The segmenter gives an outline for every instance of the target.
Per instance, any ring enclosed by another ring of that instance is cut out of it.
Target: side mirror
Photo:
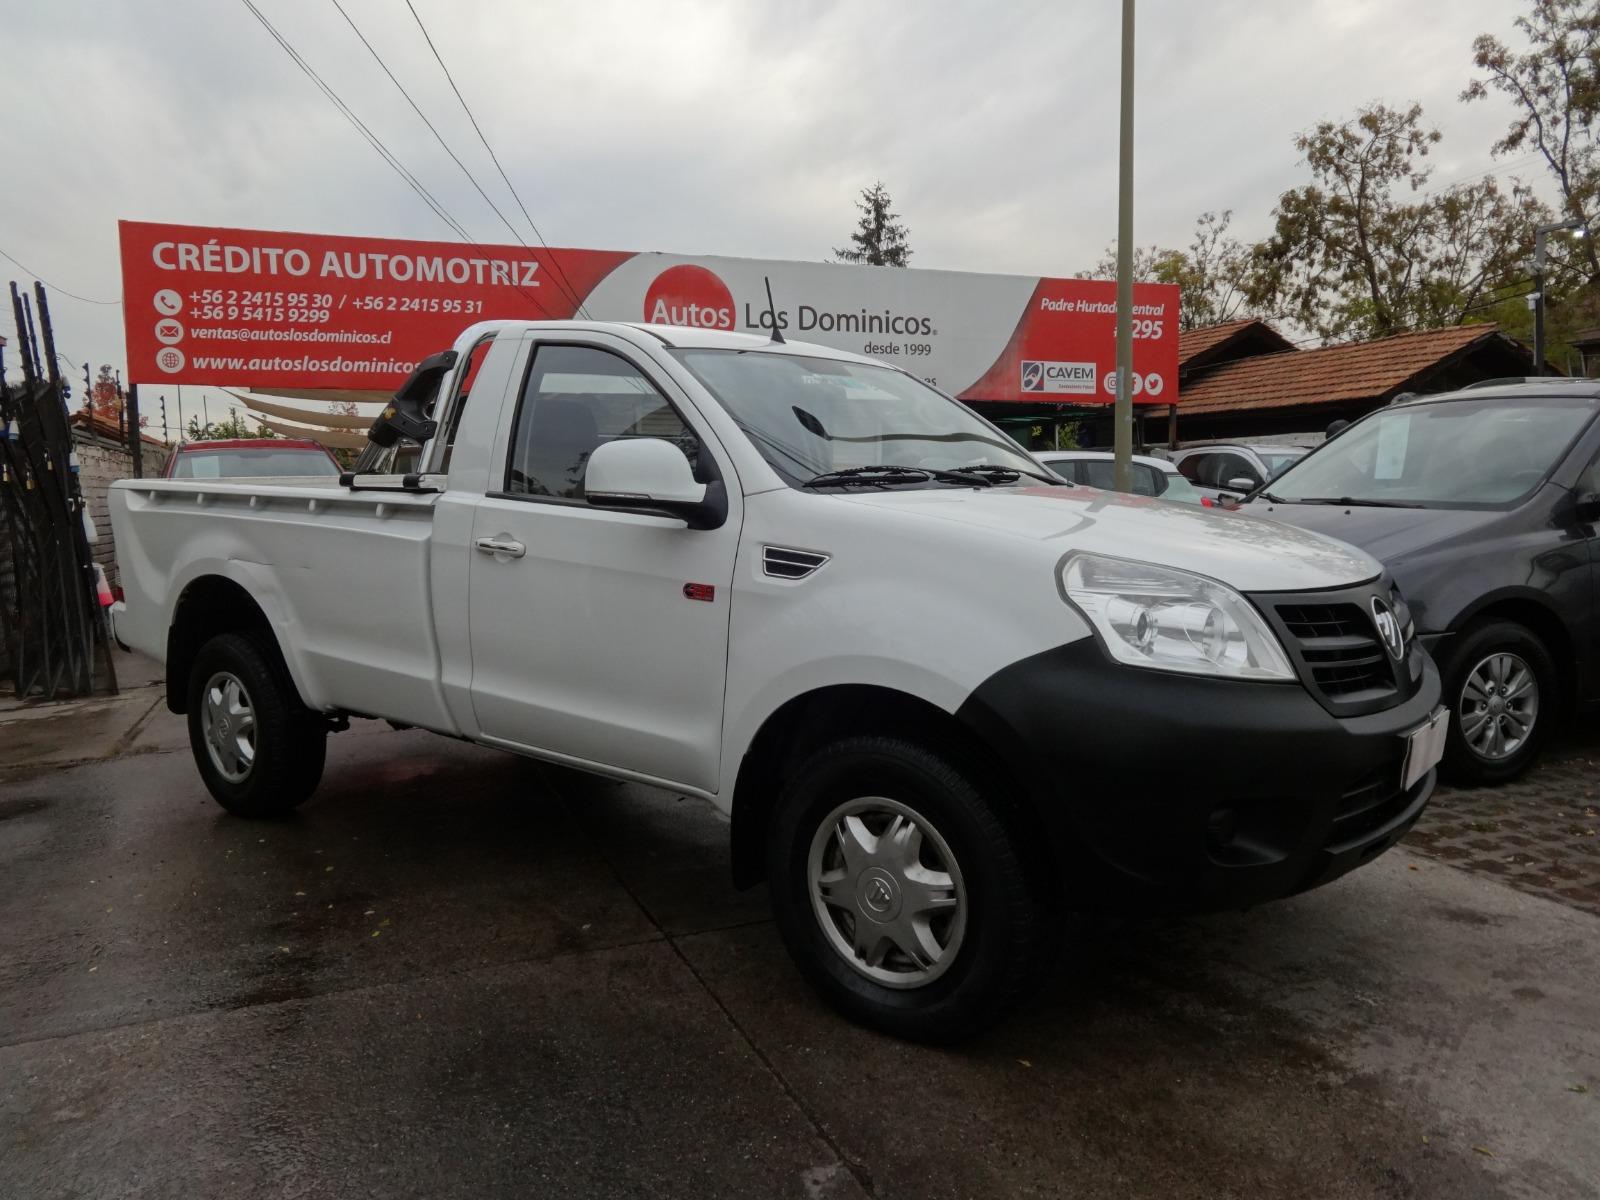
[[[1237,476],[1227,480],[1226,487],[1230,490],[1237,491],[1241,493],[1247,493],[1253,490],[1258,485],[1256,481],[1249,477],[1243,476]]]
[[[715,529],[724,523],[727,512],[726,496],[720,481],[704,484],[696,481],[688,461],[678,446],[659,438],[625,438],[603,443],[590,454],[584,474],[584,497],[592,506],[676,517],[695,529]]]
[[[1577,496],[1575,503],[1575,511],[1579,520],[1589,522],[1600,520],[1600,493],[1594,492],[1587,492]]]

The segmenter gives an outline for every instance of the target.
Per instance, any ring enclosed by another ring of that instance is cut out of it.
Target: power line
[[[448,155],[462,171],[468,180],[511,234],[529,253],[533,251],[478,181],[470,170],[408,92],[338,0],[330,1],[377,63]],[[576,295],[567,295],[568,299],[577,307]]]
[[[79,295],[49,282],[25,265],[4,250],[0,250],[0,255],[12,263],[19,269],[36,280],[42,283],[53,293],[58,293],[86,303],[105,306],[120,306],[123,302],[119,300],[97,300]]]
[[[379,154],[462,240],[481,249],[482,245],[473,237],[402,163],[321,77],[277,30],[251,0],[241,0],[280,46]],[[539,299],[520,286],[513,284],[516,290],[547,317],[551,315]]]
[[[552,268],[559,277],[569,298],[573,300],[579,315],[587,317],[589,313],[578,299],[576,290],[569,281],[556,256],[531,216],[519,193],[511,181],[449,71],[411,0],[405,1],[424,38],[479,138],[539,243],[549,255]]]
[[[381,141],[354,113],[278,31],[251,0],[242,0],[243,4],[262,25],[291,59],[313,82],[384,160],[456,234],[466,240],[471,241],[465,230]]]

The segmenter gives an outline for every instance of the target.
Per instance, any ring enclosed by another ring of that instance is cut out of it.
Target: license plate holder
[[[1425,723],[1406,734],[1406,752],[1402,775],[1402,791],[1408,791],[1442,760],[1449,731],[1448,709],[1441,707],[1434,711]]]

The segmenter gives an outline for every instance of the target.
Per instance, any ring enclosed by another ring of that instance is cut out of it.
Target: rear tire
[[[1506,620],[1491,620],[1466,629],[1453,649],[1444,684],[1444,697],[1451,710],[1449,736],[1440,774],[1453,783],[1470,786],[1491,786],[1511,780],[1528,769],[1535,760],[1548,729],[1557,715],[1558,677],[1555,663],[1541,640],[1525,626]]]
[[[915,743],[888,737],[854,737],[816,751],[791,777],[777,801],[769,831],[768,876],[776,922],[800,973],[838,1010],[861,1024],[916,1041],[948,1041],[978,1033],[1020,1001],[1047,972],[1061,938],[1010,816],[993,802],[969,771]]]
[[[274,647],[257,636],[229,632],[212,638],[198,651],[191,671],[187,696],[187,716],[193,758],[210,793],[225,810],[242,817],[265,818],[284,816],[306,800],[319,784],[325,762],[326,728],[320,717],[302,705]]]

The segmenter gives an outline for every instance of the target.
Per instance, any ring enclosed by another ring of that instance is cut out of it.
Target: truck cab
[[[127,600],[117,626],[131,646],[166,660],[169,707],[187,714],[197,767],[213,796],[241,816],[274,817],[304,801],[318,784],[326,735],[353,717],[372,716],[706,799],[730,815],[731,866],[740,884],[768,883],[778,926],[803,975],[848,1016],[904,1036],[937,1039],[968,1034],[1008,1009],[1047,966],[1074,911],[1246,906],[1324,883],[1382,853],[1410,828],[1430,796],[1443,737],[1437,673],[1412,634],[1403,599],[1373,557],[1326,537],[1260,519],[1065,484],[974,412],[903,370],[834,349],[706,330],[594,322],[492,322],[471,326],[388,415],[417,438],[415,472],[321,480],[122,481],[111,503]]]

